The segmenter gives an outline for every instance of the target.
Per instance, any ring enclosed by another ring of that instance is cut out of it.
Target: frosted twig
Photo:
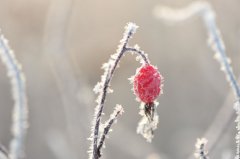
[[[146,54],[141,50],[140,50],[138,46],[137,45],[133,48],[126,48],[126,51],[135,52],[139,54],[140,56],[141,59],[142,57],[142,61],[140,62],[144,63],[149,64],[149,61]]]
[[[236,110],[237,118],[236,120],[237,124],[237,129],[236,142],[237,146],[236,155],[235,159],[239,159],[240,155],[240,107],[239,103],[240,101],[240,88],[238,84],[235,76],[233,72],[232,68],[230,64],[230,60],[226,55],[225,47],[218,28],[217,28],[215,20],[215,14],[209,3],[201,1],[197,2],[194,2],[187,7],[185,8],[176,10],[168,8],[169,7],[156,8],[154,14],[161,19],[162,19],[174,22],[182,21],[187,19],[195,15],[199,15],[203,20],[204,22],[209,35],[209,43],[212,49],[215,53],[214,57],[215,57],[220,64],[221,66],[221,70],[225,73],[227,81],[228,81],[234,93],[236,102],[234,109]]]
[[[111,114],[109,119],[105,124],[104,130],[102,135],[100,139],[100,141],[98,147],[98,154],[101,158],[101,149],[104,144],[105,139],[108,134],[113,123],[117,120],[117,116],[122,114],[123,113],[123,109],[121,105],[117,105],[115,108],[114,112]]]
[[[194,154],[196,159],[209,159],[208,155],[208,151],[206,149],[206,145],[208,141],[206,140],[208,139],[202,138],[199,139],[198,137],[196,144],[195,145],[196,151],[195,149],[195,154]]]
[[[133,23],[128,23],[126,27],[125,28],[125,32],[116,53],[112,55],[108,62],[109,63],[104,64],[103,67],[105,71],[101,78],[101,82],[97,84],[95,88],[95,92],[99,94],[97,100],[97,105],[95,109],[95,114],[91,137],[92,143],[91,147],[90,148],[90,159],[97,159],[101,156],[98,155],[98,146],[99,132],[100,122],[105,102],[106,96],[106,94],[110,91],[109,86],[115,70],[119,63],[121,58],[124,54],[125,53],[129,51],[136,53],[142,58],[144,63],[149,63],[149,61],[147,57],[143,52],[144,51],[140,51],[138,47],[132,48],[127,46],[129,41],[129,40],[136,31],[136,29],[139,27]]]
[[[22,157],[23,156],[24,146],[24,142],[27,131],[28,123],[28,111],[26,97],[25,84],[25,80],[24,75],[21,69],[21,67],[17,61],[13,52],[8,45],[8,41],[5,39],[3,35],[0,35],[0,56],[4,65],[5,65],[8,73],[8,77],[10,78],[12,89],[13,98],[15,103],[13,110],[13,118],[12,129],[13,139],[11,140],[9,154],[10,159],[17,159]]]

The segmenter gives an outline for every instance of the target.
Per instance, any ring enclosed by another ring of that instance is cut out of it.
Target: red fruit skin
[[[134,92],[135,94],[142,102],[147,103],[152,103],[158,97],[160,93],[162,88],[161,87],[162,77],[160,73],[158,72],[157,68],[149,64],[145,65],[143,65],[137,72],[134,78],[133,84],[134,86]]]

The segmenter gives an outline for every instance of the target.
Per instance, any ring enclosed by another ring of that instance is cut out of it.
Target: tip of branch
[[[129,22],[128,24],[127,22],[126,28],[125,26],[126,32],[131,32],[132,34],[136,32],[136,31],[139,26],[138,26],[134,23],[133,22]]]
[[[118,111],[121,116],[124,112],[124,110],[122,106],[118,104],[117,104],[115,108],[115,110],[117,113]]]

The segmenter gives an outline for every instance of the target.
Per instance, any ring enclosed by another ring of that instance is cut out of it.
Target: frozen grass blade
[[[7,70],[8,76],[10,78],[12,89],[13,98],[15,103],[14,106],[13,111],[13,115],[12,132],[13,138],[10,144],[10,146],[9,155],[10,159],[17,159],[23,157],[24,147],[24,143],[27,131],[28,123],[28,110],[26,98],[25,84],[25,80],[23,72],[22,72],[20,64],[17,61],[13,52],[8,45],[8,41],[5,39],[3,35],[0,35],[0,55],[1,59]]]
[[[235,159],[239,159],[240,157],[240,123],[240,107],[239,103],[240,97],[240,89],[235,76],[233,72],[232,68],[230,64],[230,59],[227,57],[223,40],[222,39],[221,35],[218,28],[217,29],[215,18],[215,14],[209,3],[201,1],[197,2],[194,2],[187,7],[182,9],[173,9],[166,7],[155,8],[154,13],[158,18],[168,21],[175,22],[180,22],[189,18],[195,15],[196,15],[200,16],[203,20],[204,22],[209,35],[209,42],[210,46],[215,53],[215,55],[214,56],[221,66],[221,70],[225,73],[227,81],[228,81],[231,87],[233,92],[234,92],[236,103],[234,107],[235,110],[237,115],[236,124],[237,122],[237,129],[236,142],[237,146]]]

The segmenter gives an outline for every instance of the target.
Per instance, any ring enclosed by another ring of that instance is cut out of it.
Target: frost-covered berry
[[[161,89],[162,81],[163,79],[161,75],[158,71],[157,68],[149,64],[146,64],[137,70],[135,77],[134,75],[133,83],[134,91],[135,94],[142,102],[147,103],[152,103],[159,95],[162,90]]]

